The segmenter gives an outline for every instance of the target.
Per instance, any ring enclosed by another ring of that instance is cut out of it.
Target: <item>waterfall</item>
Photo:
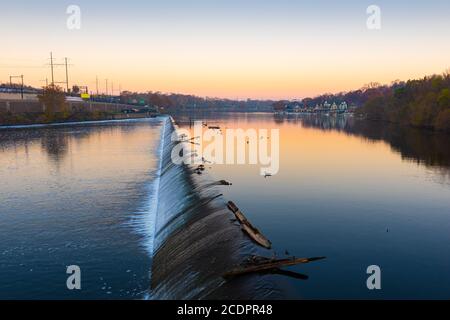
[[[156,184],[158,188],[153,246],[153,255],[151,285],[151,299],[260,299],[277,298],[280,293],[276,286],[272,275],[251,275],[226,281],[221,275],[242,263],[251,254],[271,254],[271,252],[256,246],[241,230],[233,215],[226,206],[226,201],[220,191],[225,186],[217,186],[207,172],[199,176],[195,171],[195,167],[190,165],[175,165],[171,159],[172,148],[179,142],[171,140],[172,133],[178,129],[172,118],[167,118],[162,129],[161,144],[160,173]]]

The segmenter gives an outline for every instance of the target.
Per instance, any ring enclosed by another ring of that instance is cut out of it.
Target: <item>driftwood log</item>
[[[254,241],[261,246],[266,248],[269,249],[271,248],[271,243],[257,228],[253,226],[239,209],[232,201],[228,201],[228,207],[235,215],[237,219],[241,225],[241,229]]]
[[[301,258],[294,258],[296,257],[285,259],[271,259],[260,257],[256,257],[256,261],[255,259],[254,262],[250,262],[245,265],[239,267],[232,270],[228,272],[223,275],[224,278],[230,278],[251,273],[265,272],[279,269],[279,268],[283,267],[309,263],[315,261],[325,259],[325,257]]]

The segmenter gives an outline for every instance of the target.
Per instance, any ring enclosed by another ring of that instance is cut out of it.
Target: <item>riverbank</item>
[[[418,128],[425,128],[437,131],[445,131],[450,132],[450,75],[446,73],[443,75],[436,75],[417,80],[411,80],[404,83],[396,83],[377,94],[370,97],[362,107],[357,110],[357,115],[363,116],[368,120],[375,120],[388,122],[403,125],[407,125]]]
[[[121,119],[150,117],[157,114],[157,111],[125,104],[115,103],[108,103],[88,101],[65,101],[65,97],[59,97],[61,105],[52,105],[51,100],[46,103],[41,101],[21,100],[4,100],[0,99],[0,126],[12,126],[23,125],[46,124],[66,122],[94,121],[105,120],[117,120]]]
[[[36,126],[40,126],[69,123],[86,122],[105,121],[112,120],[135,119],[150,118],[158,115],[155,113],[127,113],[129,114],[110,112],[94,111],[92,112],[87,111],[83,112],[76,112],[68,114],[56,114],[50,119],[43,113],[22,113],[16,114],[0,112],[0,130],[1,128]]]

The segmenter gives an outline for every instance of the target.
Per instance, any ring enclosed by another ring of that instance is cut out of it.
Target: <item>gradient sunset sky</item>
[[[2,0],[0,15],[1,45],[0,56],[0,82],[8,82],[10,74],[24,74],[26,83],[42,87],[46,78],[50,79],[49,54],[52,50],[57,63],[62,63],[64,57],[70,57],[70,84],[88,85],[91,91],[95,91],[95,78],[99,77],[100,91],[104,91],[106,77],[118,93],[119,82],[123,90],[172,92],[195,94],[201,96],[239,98],[298,98],[359,88],[369,82],[389,83],[397,79],[404,80],[442,72],[450,67],[450,0],[412,1],[360,1],[302,1],[228,0],[100,1],[75,0],[69,1],[6,1]],[[381,8],[381,30],[367,30],[367,7],[373,3]],[[81,8],[81,30],[68,30],[66,9],[71,3]],[[64,68],[58,68],[55,73],[57,81],[64,81]]]

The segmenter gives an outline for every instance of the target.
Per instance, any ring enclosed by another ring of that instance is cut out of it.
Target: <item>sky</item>
[[[225,0],[102,1],[72,0],[10,1],[0,0],[0,82],[8,82],[10,75],[24,75],[26,84],[41,86],[50,80],[49,56],[52,51],[57,64],[61,64],[65,56],[69,58],[69,84],[88,85],[91,91],[96,91],[96,77],[99,82],[99,91],[104,93],[107,79],[109,91],[119,92],[119,85],[122,90],[173,92],[209,97],[276,99],[293,99],[357,89],[370,82],[389,83],[394,80],[405,80],[443,72],[450,67],[450,0],[413,1],[361,0],[326,1],[322,0],[307,1]],[[81,29],[72,31],[67,28],[68,5],[77,5],[81,10]],[[381,29],[368,30],[366,22],[370,15],[366,12],[368,5],[377,5],[381,11]],[[64,67],[55,68],[55,81],[65,81]]]

